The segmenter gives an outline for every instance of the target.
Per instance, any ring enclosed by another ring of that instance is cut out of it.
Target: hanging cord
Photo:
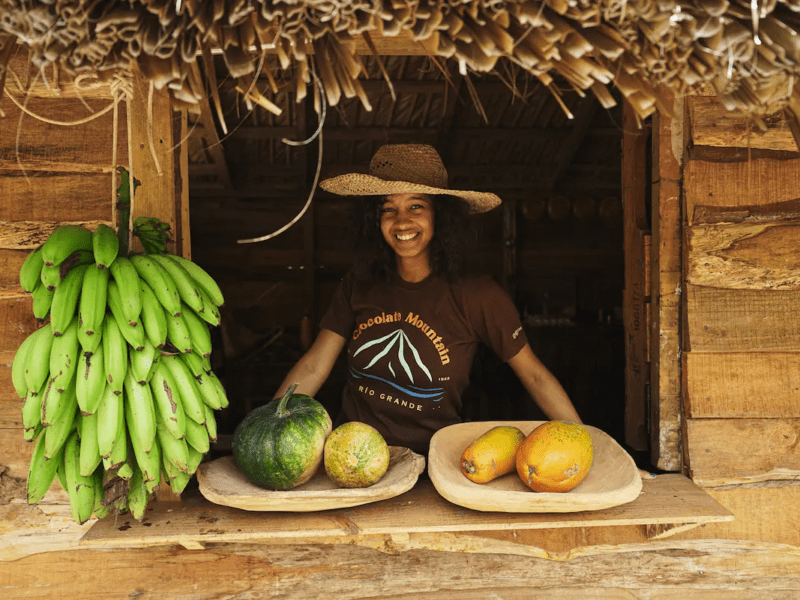
[[[319,141],[318,160],[314,179],[309,196],[302,210],[288,223],[279,229],[267,235],[255,238],[247,239],[240,239],[236,242],[241,244],[261,242],[272,238],[282,233],[294,225],[305,214],[311,203],[315,192],[321,171],[323,152],[323,136],[322,132],[327,110],[324,91],[320,80],[314,72],[315,82],[318,90],[321,103],[321,111],[318,128],[312,136],[305,140],[300,142],[289,140],[283,137],[282,142],[292,146],[300,146],[309,144],[318,137]]]

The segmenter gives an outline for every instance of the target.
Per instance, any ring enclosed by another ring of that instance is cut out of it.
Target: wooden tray
[[[425,467],[425,458],[407,448],[390,446],[390,463],[387,472],[379,482],[367,488],[339,488],[327,477],[323,465],[308,482],[286,491],[272,491],[260,487],[248,481],[231,456],[223,457],[211,462],[201,464],[197,471],[200,492],[210,501],[222,505],[253,511],[282,511],[305,512],[349,507],[379,501],[399,495],[412,488]]]
[[[609,435],[594,427],[587,426],[594,444],[593,464],[585,479],[569,493],[540,493],[532,491],[521,481],[516,471],[485,484],[474,483],[463,475],[460,469],[460,459],[465,448],[481,435],[493,427],[500,425],[515,425],[527,435],[543,421],[466,422],[449,426],[435,433],[430,444],[428,472],[437,491],[446,499],[454,504],[480,511],[505,512],[573,512],[598,510],[627,503],[637,498],[642,488],[641,478],[632,457]]]

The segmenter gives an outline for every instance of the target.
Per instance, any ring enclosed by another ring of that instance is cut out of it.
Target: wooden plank
[[[19,270],[30,252],[25,251],[0,249],[0,298],[24,298],[28,296],[22,289],[19,283]]]
[[[658,112],[653,120],[653,170],[652,211],[653,219],[650,267],[651,295],[649,328],[650,366],[650,399],[649,426],[651,462],[661,470],[678,471],[681,467],[680,437],[681,417],[680,395],[681,391],[681,377],[679,313],[682,294],[682,209],[681,179],[683,159],[683,97],[673,100],[674,119]]]
[[[0,221],[0,249],[21,250],[33,250],[43,243],[56,227],[65,224],[73,224],[82,225],[93,230],[101,223],[110,224],[110,221],[84,221],[58,222],[22,221]]]
[[[625,331],[626,383],[625,412],[625,442],[635,450],[647,450],[649,443],[646,419],[646,397],[650,376],[647,352],[648,329],[646,319],[646,306],[650,301],[650,290],[645,288],[645,238],[651,229],[646,214],[645,203],[648,181],[648,175],[645,168],[648,141],[650,134],[648,129],[635,130],[637,120],[630,105],[626,101],[623,116],[624,130],[622,148],[622,202],[625,209],[623,214],[625,273],[625,286],[623,290],[623,318]]]
[[[800,202],[796,200],[783,204],[792,206],[794,215],[782,217],[778,212],[773,219],[744,219],[740,222],[696,225],[688,228],[688,252],[687,281],[694,284],[729,289],[800,290],[800,254],[796,251],[800,245],[800,215],[796,209]]]
[[[21,111],[14,105],[3,103],[6,116],[0,129],[0,169],[16,171],[48,171],[82,173],[108,173],[112,172],[113,114],[109,112],[86,123],[68,126],[49,124],[25,114],[20,122]],[[73,122],[93,115],[79,99],[43,99],[35,98],[29,100],[27,108],[36,114],[46,118],[64,122]],[[127,162],[125,129],[120,127],[118,164],[123,164]],[[108,105],[108,101],[96,100],[87,100],[90,110],[97,112]],[[125,105],[120,104],[120,123],[125,123]]]
[[[177,227],[180,207],[179,199],[175,196],[175,160],[173,149],[172,109],[167,90],[153,90],[151,111],[149,99],[149,84],[138,72],[133,79],[134,98],[130,101],[131,113],[132,162],[130,166],[134,178],[140,181],[141,185],[137,188],[132,204],[132,218],[143,216],[154,217],[169,224],[174,233]],[[175,241],[168,243],[168,251],[175,253]],[[140,248],[139,240],[135,240],[134,248]]]
[[[696,146],[709,146],[770,149],[797,152],[797,147],[787,123],[781,112],[763,116],[762,120],[767,129],[763,133],[757,126],[752,118],[747,115],[727,111],[717,98],[705,96],[689,96],[687,103],[691,125],[692,142]]]
[[[32,301],[29,295],[21,298],[0,299],[0,364],[10,365],[21,342],[37,328],[36,320],[32,312]]]
[[[74,99],[102,99],[110,102],[112,98],[109,82],[100,83],[97,78],[85,73],[77,79],[55,65],[50,65],[41,69],[41,74],[37,77],[38,68],[30,64],[25,46],[20,46],[18,51],[10,58],[8,66],[9,73],[6,82],[6,93],[14,96],[22,102],[25,96],[33,98]],[[8,103],[7,99],[4,104]]]
[[[691,285],[687,285],[687,325],[688,345],[686,350],[694,352],[789,351],[800,350],[800,315],[796,309],[800,300],[800,291],[724,290]]]
[[[687,375],[686,413],[690,418],[763,418],[800,417],[800,352],[738,353],[712,353],[690,352],[685,354]]]
[[[22,400],[17,394],[11,380],[11,370],[10,366],[0,365],[0,429],[12,429],[17,428],[21,436],[22,430],[22,423],[21,414]]]
[[[4,196],[14,200],[0,203],[0,221],[17,221],[21,220],[59,222],[96,221],[110,221],[112,205],[110,174],[84,173],[62,173],[30,171],[24,174],[20,171],[0,171],[0,187]]]
[[[27,479],[29,469],[30,459],[33,449],[33,444],[24,440],[22,430],[18,427],[11,428],[0,428],[0,447],[3,451],[0,455],[0,471],[4,477],[12,477],[16,478]]]
[[[345,509],[306,513],[253,513],[216,505],[203,500],[196,503],[176,505],[158,503],[148,512],[147,525],[132,522],[122,530],[110,520],[99,520],[81,540],[84,546],[135,547],[192,542],[251,542],[290,538],[295,540],[322,536],[347,537],[365,535],[535,529],[667,523],[716,521],[731,518],[727,511],[685,477],[678,475],[663,475],[645,482],[641,495],[634,502],[603,510],[553,515],[540,513],[527,514],[478,512],[449,503],[437,493],[429,481],[421,481],[409,492],[381,502]]]
[[[751,161],[739,162],[714,162],[699,160],[688,160],[684,169],[684,187],[686,198],[686,213],[689,226],[693,224],[694,214],[696,205],[719,206],[748,206],[781,202],[797,198],[800,187],[800,160],[755,159]]]
[[[706,488],[706,492],[735,515],[733,521],[704,524],[692,531],[678,534],[674,539],[678,540],[701,539],[750,540],[784,545],[784,547],[800,547],[800,512],[786,508],[800,506],[800,487],[790,482],[773,482],[766,484],[755,484],[747,486],[734,486],[722,488]]]
[[[709,487],[778,480],[797,480],[800,476],[800,446],[797,442],[800,435],[800,418],[777,418],[773,419],[687,419],[686,426],[688,465],[693,481],[700,485]]]

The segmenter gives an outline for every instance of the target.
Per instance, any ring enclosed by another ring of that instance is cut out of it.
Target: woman
[[[283,392],[293,381],[298,383],[296,392],[314,396],[324,383],[341,351],[347,346],[348,375],[339,422],[363,421],[377,428],[390,445],[404,446],[427,456],[429,440],[438,429],[460,421],[461,395],[469,382],[469,371],[479,343],[484,342],[509,364],[533,399],[550,419],[581,420],[561,385],[534,355],[526,339],[516,308],[506,293],[488,277],[459,277],[457,242],[464,232],[457,223],[468,214],[487,211],[502,202],[495,194],[448,189],[447,173],[437,152],[428,145],[388,145],[380,148],[371,161],[369,174],[347,174],[321,182],[321,188],[339,195],[372,197],[364,219],[361,239],[378,242],[370,259],[345,277],[321,323],[321,331],[312,346],[291,370],[278,391]]]

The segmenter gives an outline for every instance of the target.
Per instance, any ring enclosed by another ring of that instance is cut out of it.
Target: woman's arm
[[[313,397],[325,382],[346,342],[345,338],[338,334],[322,328],[314,342],[307,352],[303,355],[289,372],[274,396],[278,397],[293,383],[298,383],[295,393],[308,395]]]
[[[558,381],[534,354],[529,344],[526,344],[508,363],[530,395],[550,420],[560,419],[578,423],[582,422],[570,399]]]

